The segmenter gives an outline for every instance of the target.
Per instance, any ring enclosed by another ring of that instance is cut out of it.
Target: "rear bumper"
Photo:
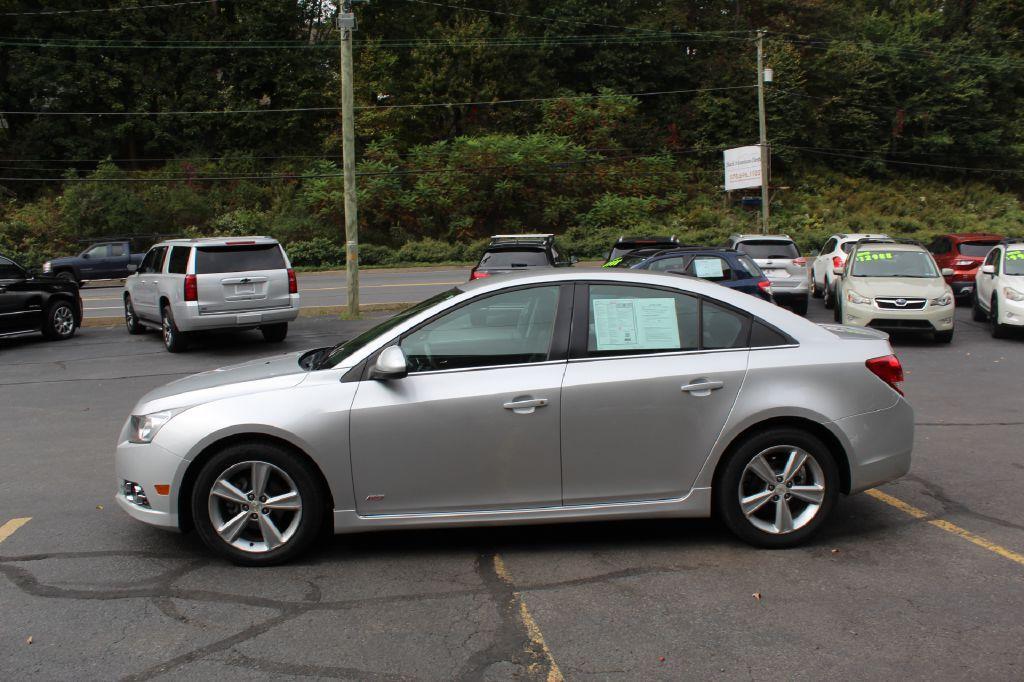
[[[891,408],[838,420],[832,424],[840,430],[848,443],[847,452],[850,468],[850,493],[856,493],[896,479],[906,474],[910,469],[914,435],[914,411],[906,400],[900,398]]]
[[[292,294],[289,306],[259,310],[204,314],[199,314],[197,305],[193,303],[175,306],[174,315],[175,323],[180,331],[185,332],[219,329],[242,328],[252,328],[264,325],[291,322],[299,316],[299,294]]]
[[[776,300],[783,299],[787,299],[800,298],[808,296],[810,291],[809,280],[805,277],[791,277],[789,278],[769,278],[771,282],[772,286],[773,295]]]

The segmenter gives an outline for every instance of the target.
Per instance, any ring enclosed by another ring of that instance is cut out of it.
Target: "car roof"
[[[939,238],[949,238],[955,241],[962,242],[962,241],[985,240],[1001,241],[1005,238],[1000,235],[989,233],[949,233],[947,234],[939,235]]]
[[[776,234],[772,235],[766,234],[735,234],[730,236],[730,239],[738,241],[751,241],[755,240],[776,241],[793,241],[792,238],[785,234]]]
[[[520,251],[543,252],[547,250],[547,245],[534,243],[500,243],[490,245],[485,248],[485,252],[502,251]]]
[[[885,239],[890,237],[883,233],[839,233],[832,236],[842,241],[857,240],[868,238],[879,239]]]
[[[858,244],[855,250],[860,251],[872,251],[876,250],[891,251],[920,251],[927,252],[926,248],[919,244],[913,244],[901,242],[891,242],[874,241]]]
[[[156,246],[168,245],[187,246],[227,246],[261,244],[277,244],[278,240],[265,236],[244,236],[240,237],[212,237],[185,239],[186,238],[165,240],[155,245]]]

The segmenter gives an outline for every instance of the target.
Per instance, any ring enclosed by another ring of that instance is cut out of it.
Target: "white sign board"
[[[756,145],[724,150],[724,163],[725,185],[726,191],[761,186],[761,147]]]
[[[649,298],[637,299],[628,298],[624,299],[593,299],[594,325],[598,351],[646,349],[678,350],[680,346],[679,333],[674,298]]]

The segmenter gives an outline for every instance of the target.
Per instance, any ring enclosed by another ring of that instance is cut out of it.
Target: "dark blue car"
[[[771,301],[773,300],[770,281],[750,257],[732,249],[712,247],[682,247],[671,249],[641,249],[633,251],[619,258],[610,260],[604,267],[613,267],[668,272],[701,278]]]

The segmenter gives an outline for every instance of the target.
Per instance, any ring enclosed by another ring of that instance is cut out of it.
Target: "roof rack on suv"
[[[660,236],[630,236],[620,235],[616,243],[634,243],[638,244],[647,243],[656,243],[671,242],[678,243],[678,239],[675,234],[668,237]]]
[[[522,244],[527,245],[545,245],[553,241],[554,235],[549,233],[547,234],[513,234],[491,235],[489,246]]]

